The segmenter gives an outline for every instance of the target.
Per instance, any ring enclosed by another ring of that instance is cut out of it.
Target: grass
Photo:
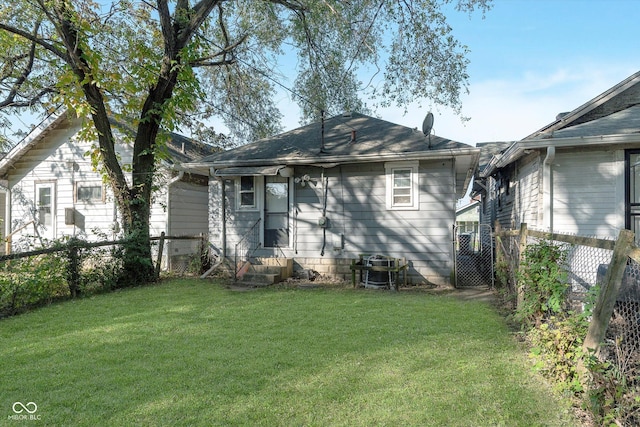
[[[178,280],[57,304],[0,322],[2,372],[0,378],[0,420],[9,420],[14,402],[35,402],[41,425],[107,426],[137,425],[268,426],[556,426],[574,425],[568,402],[557,398],[537,375],[532,373],[522,350],[514,340],[503,319],[486,303],[420,293],[395,293],[346,289],[266,289],[249,292],[235,292],[207,281]]]

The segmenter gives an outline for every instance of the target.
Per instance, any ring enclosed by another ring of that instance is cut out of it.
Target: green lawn
[[[56,304],[0,322],[0,360],[3,367],[0,379],[0,424],[19,425],[11,406],[16,402],[37,404],[38,424],[80,426],[245,426],[384,426],[565,426],[577,423],[570,417],[569,403],[557,398],[531,370],[524,350],[518,346],[500,314],[485,303],[423,293],[332,289],[264,289],[248,292],[232,291],[214,283],[194,280],[176,280],[150,286]]]

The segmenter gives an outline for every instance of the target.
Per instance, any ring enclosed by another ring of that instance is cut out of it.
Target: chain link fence
[[[614,251],[619,249],[616,241],[553,233],[545,233],[533,230],[526,230],[526,224],[523,230],[496,231],[496,275],[505,299],[513,303],[513,308],[517,307],[519,298],[518,291],[517,273],[523,252],[527,246],[544,240],[562,248],[566,254],[565,268],[567,275],[569,309],[579,313],[583,311],[589,299],[588,295],[592,293],[596,305],[604,306],[604,286],[610,278],[606,275],[609,269],[614,269]],[[640,264],[636,260],[640,251],[632,244],[622,259],[622,266],[624,270],[618,291],[613,297],[613,310],[609,320],[605,319],[606,328],[597,353],[600,360],[613,367],[618,377],[617,381],[623,382],[628,389],[638,389],[640,378]],[[635,423],[640,418],[635,409],[631,409],[632,414],[626,416]],[[590,332],[596,320],[597,314],[595,310],[590,325]],[[637,402],[631,404],[631,408],[637,408]]]
[[[468,287],[493,287],[494,282],[493,265],[493,239],[490,225],[480,224],[476,230],[469,232],[460,227],[454,227],[455,243],[455,286],[459,288]]]

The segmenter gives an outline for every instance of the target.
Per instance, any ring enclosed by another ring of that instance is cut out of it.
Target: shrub
[[[65,276],[67,259],[57,254],[48,254],[4,262],[0,267],[0,316],[11,315],[24,310],[29,307],[50,302],[55,299],[69,296],[69,291]]]
[[[578,367],[580,361],[584,355],[582,348],[582,343],[588,327],[588,322],[585,316],[573,315],[571,314],[564,318],[552,316],[544,323],[531,329],[527,334],[531,347],[530,353],[535,362],[534,367],[540,371],[547,377],[553,380],[560,391],[567,391],[575,394],[584,391],[584,387]]]
[[[549,317],[562,312],[566,299],[568,287],[565,265],[567,248],[545,241],[540,241],[539,243],[528,245],[524,255],[524,259],[517,274],[518,285],[522,294],[522,299],[516,310],[516,318],[526,324],[540,325],[543,320]]]

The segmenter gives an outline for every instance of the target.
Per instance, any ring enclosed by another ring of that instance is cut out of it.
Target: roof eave
[[[578,146],[580,147],[622,144],[640,143],[640,134],[618,134],[616,135],[604,135],[577,137],[559,138],[535,140],[524,140],[516,142],[510,147],[500,156],[494,156],[489,163],[480,174],[481,177],[485,178],[493,174],[496,170],[504,167],[512,163],[525,155],[525,150],[541,149],[553,146],[557,148],[566,148]]]
[[[213,167],[217,168],[230,167],[268,165],[307,166],[311,165],[332,164],[369,163],[385,161],[420,160],[432,160],[447,159],[458,156],[469,155],[475,156],[479,158],[480,149],[473,147],[464,148],[444,150],[397,153],[383,155],[379,154],[355,155],[342,156],[334,155],[325,155],[314,157],[283,157],[264,159],[237,159],[221,161],[203,162],[191,162],[182,165],[188,169],[200,169]]]
[[[66,118],[67,110],[63,108],[55,111],[29,132],[29,134],[16,144],[0,161],[0,176],[5,176],[8,172],[9,168],[23,156],[35,144],[46,135],[47,130],[55,126]]]

